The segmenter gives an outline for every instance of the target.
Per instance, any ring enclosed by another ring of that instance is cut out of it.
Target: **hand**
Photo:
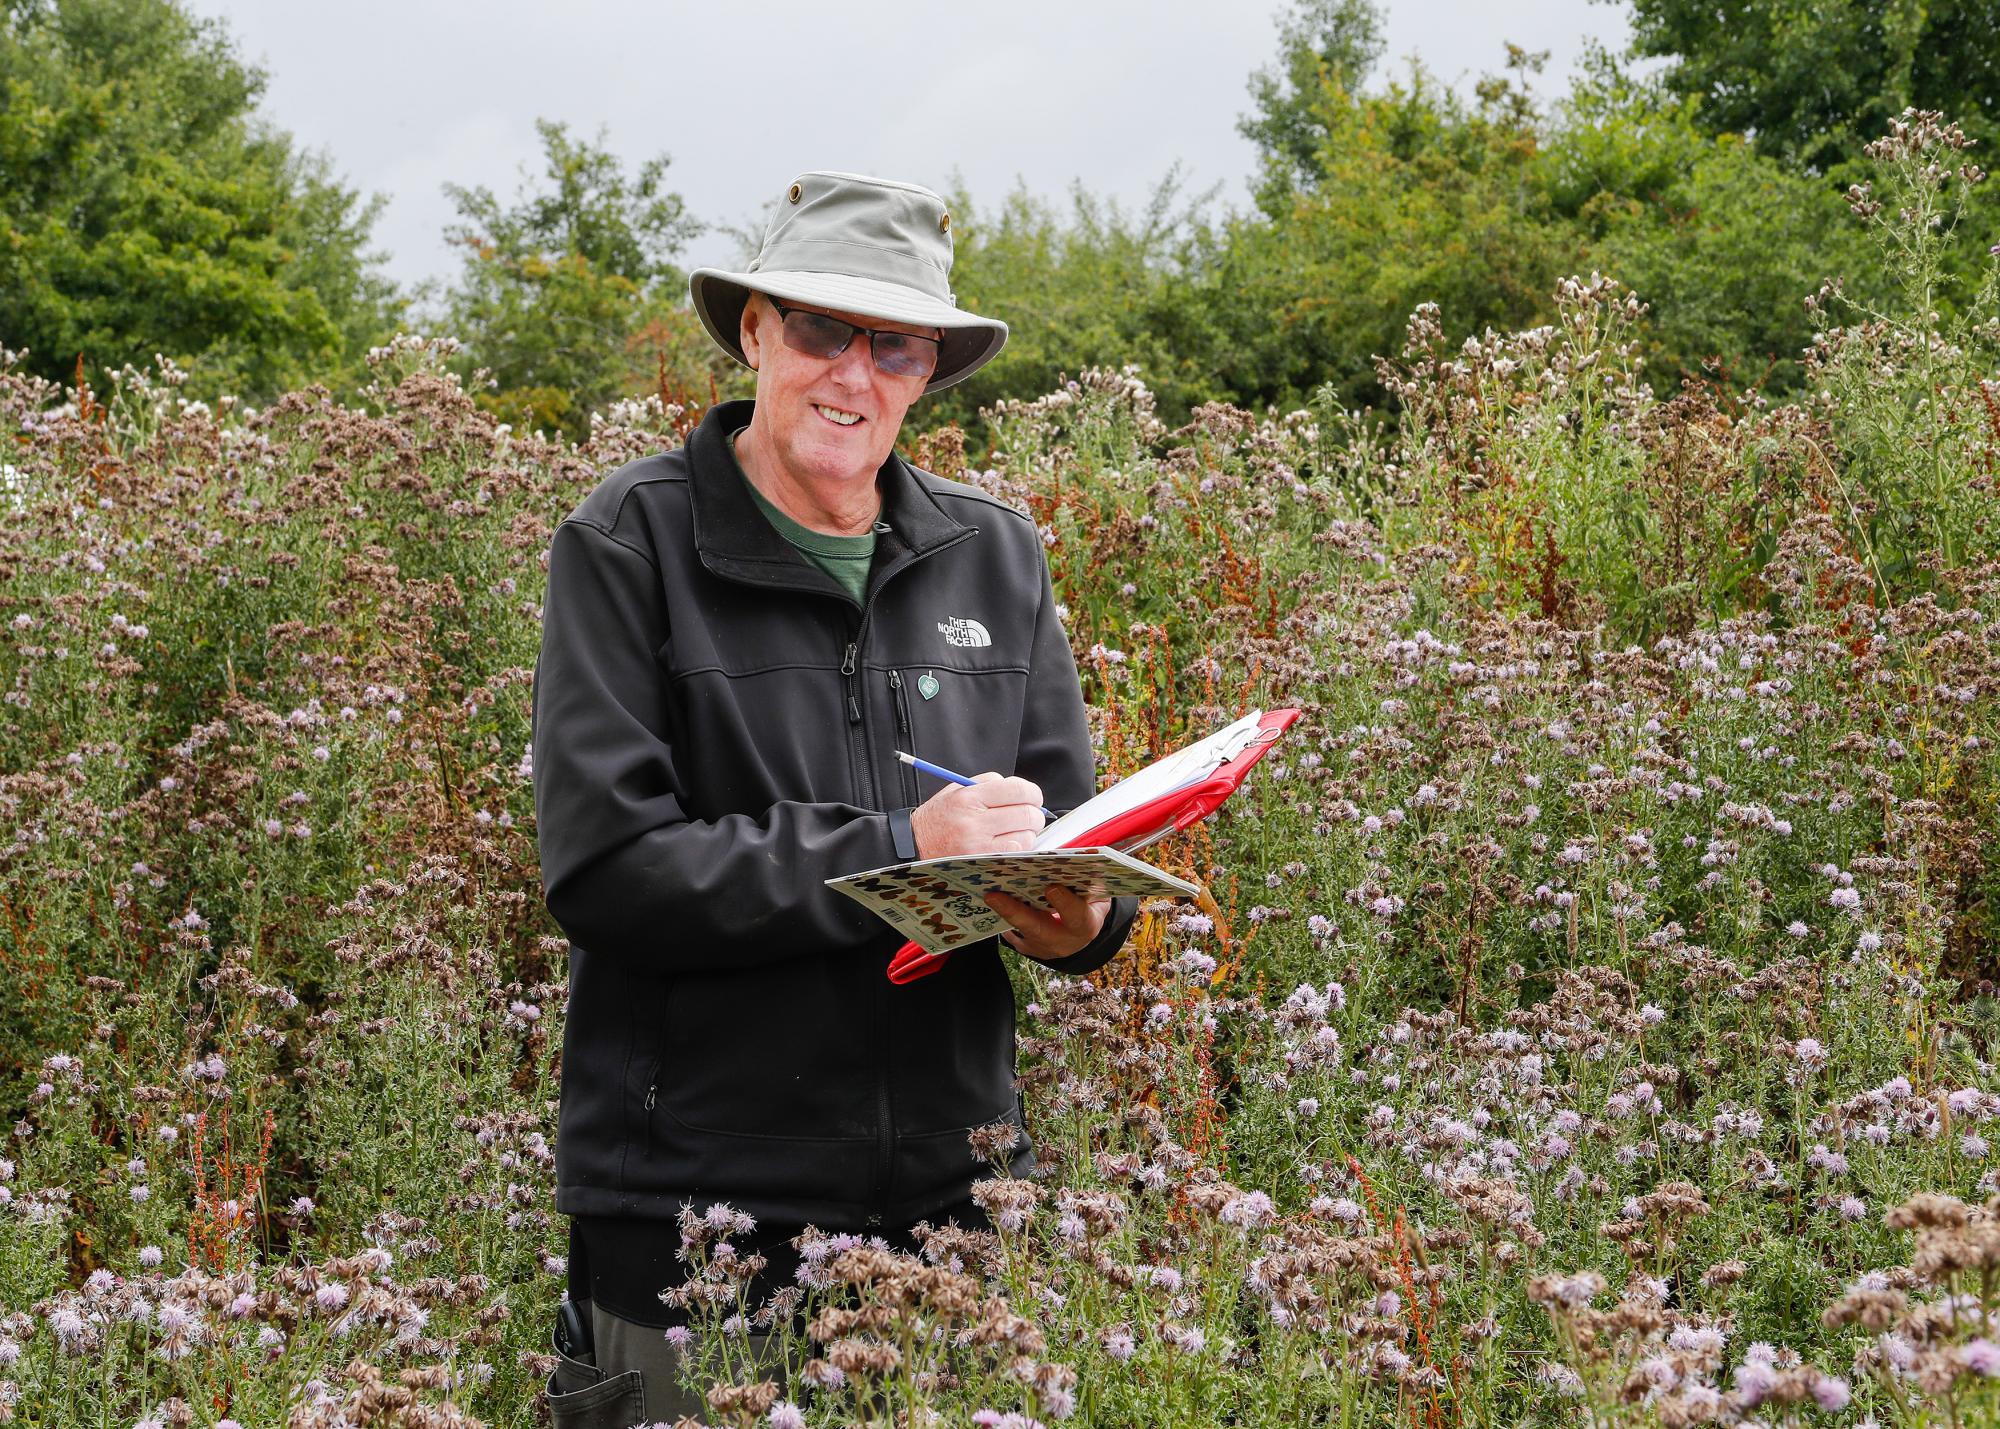
[[[1111,906],[1111,899],[1088,900],[1063,885],[1049,885],[1043,891],[1054,912],[1045,912],[1013,896],[998,891],[985,894],[985,903],[1013,926],[999,934],[1002,940],[1017,951],[1042,962],[1074,956],[1092,941],[1101,930]]]
[[[925,859],[959,855],[1025,851],[1031,848],[1046,820],[1041,812],[1042,792],[1034,782],[989,771],[976,775],[976,782],[970,786],[949,785],[916,808],[910,818],[918,856]]]

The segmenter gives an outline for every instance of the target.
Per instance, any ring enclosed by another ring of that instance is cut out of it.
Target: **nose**
[[[852,390],[872,386],[874,366],[872,341],[867,332],[857,331],[848,345],[832,362],[831,375],[838,385]]]

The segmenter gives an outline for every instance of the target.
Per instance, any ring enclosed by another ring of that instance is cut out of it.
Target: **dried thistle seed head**
[[[1885,1215],[1885,1224],[1894,1229],[1908,1229],[1924,1227],[1962,1227],[1968,1223],[1971,1213],[1969,1208],[1956,1197],[1925,1191],[1911,1198]]]
[[[1000,1231],[1012,1233],[1021,1231],[1044,1195],[1042,1188],[1032,1182],[1011,1178],[976,1181],[971,1188],[971,1197],[988,1215]]]
[[[1701,1277],[1702,1283],[1706,1288],[1723,1288],[1739,1282],[1747,1272],[1747,1265],[1741,1260],[1730,1260],[1712,1265]]]
[[[1066,1189],[1058,1193],[1057,1203],[1060,1212],[1077,1218],[1093,1238],[1116,1231],[1125,1221],[1127,1208],[1122,1198],[1109,1191],[1073,1190]]]
[[[1822,1323],[1829,1329],[1836,1329],[1848,1323],[1859,1323],[1871,1332],[1878,1333],[1886,1330],[1899,1319],[1908,1307],[1908,1296],[1901,1290],[1879,1289],[1857,1289],[1849,1292],[1822,1314]]]
[[[1012,1122],[998,1122],[973,1129],[967,1136],[974,1159],[989,1163],[1004,1163],[1011,1155],[1022,1136],[1021,1129]]]
[[[762,1381],[748,1385],[717,1385],[710,1388],[705,1397],[710,1408],[720,1415],[760,1418],[769,1410],[779,1397],[779,1385],[770,1381]]]
[[[827,1349],[825,1361],[844,1375],[877,1378],[891,1373],[902,1365],[902,1355],[895,1346],[868,1342],[850,1338],[834,1342]]]

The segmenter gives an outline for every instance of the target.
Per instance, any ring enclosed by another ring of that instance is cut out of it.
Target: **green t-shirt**
[[[875,546],[874,531],[854,537],[819,532],[796,521],[771,502],[743,472],[739,462],[737,468],[746,486],[773,527],[812,563],[853,594],[857,602],[864,602]],[[729,445],[733,459],[740,430],[730,433]]]

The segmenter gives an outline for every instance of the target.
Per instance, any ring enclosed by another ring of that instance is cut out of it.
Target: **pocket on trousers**
[[[548,1403],[553,1429],[629,1429],[646,1423],[643,1373],[635,1368],[607,1379],[594,1363],[574,1359],[557,1350],[558,1362],[546,1385]]]

